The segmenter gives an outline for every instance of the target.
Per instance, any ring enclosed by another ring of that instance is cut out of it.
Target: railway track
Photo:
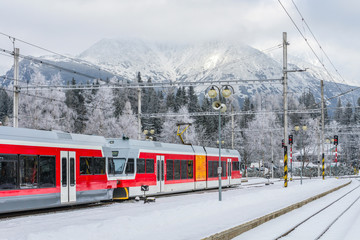
[[[323,237],[345,213],[349,211],[353,205],[359,201],[360,197],[360,182],[358,179],[358,186],[352,189],[341,196],[305,219],[289,229],[281,235],[275,238],[276,240],[281,239],[302,239],[296,236],[300,236],[304,237],[304,232],[309,232],[309,236],[306,237],[306,239],[316,239],[314,240],[322,239]],[[327,220],[325,222],[323,217],[326,216]],[[313,224],[316,223],[316,225]],[[316,226],[316,228],[313,227]]]

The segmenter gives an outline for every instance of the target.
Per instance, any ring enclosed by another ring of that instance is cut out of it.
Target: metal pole
[[[325,155],[323,152],[322,157],[322,179],[325,180],[325,156],[323,155]]]
[[[288,172],[287,157],[287,146],[284,146],[284,187],[287,187],[288,183],[288,178],[287,180]]]
[[[232,149],[234,149],[234,128],[235,130],[234,121],[234,117],[232,103],[231,105],[231,118],[232,124],[231,122],[232,130]]]
[[[138,91],[138,140],[142,139],[141,138],[141,131],[142,133],[141,128],[141,90],[139,87],[137,91]]]
[[[316,136],[317,134],[317,152],[318,150],[317,163],[318,177],[320,177],[320,163],[321,151],[320,147],[321,143],[321,129],[318,129]]]
[[[291,169],[291,174],[290,181],[292,181],[293,177],[293,173],[292,164],[293,160],[292,159],[292,144],[290,144],[290,163],[291,167],[290,165]]]
[[[274,167],[273,152],[273,146],[272,142],[273,138],[273,134],[271,130],[271,160],[272,162],[271,167],[272,171],[271,169],[272,174],[272,178],[274,178]]]
[[[300,173],[301,171],[301,184],[302,186],[302,181],[303,167],[304,163],[303,165],[303,154],[305,153],[301,154],[301,164],[302,164],[300,169],[301,169]],[[302,149],[304,152],[303,141],[303,136],[301,132],[301,141]]]
[[[337,146],[336,144],[335,151],[335,177],[337,173],[337,161],[338,163],[337,156]]]
[[[19,67],[18,63],[19,57],[19,48],[14,48],[14,83],[13,87],[14,91],[13,108],[13,127],[17,128],[18,126],[18,120],[19,102],[19,88],[18,84],[19,74]]]
[[[321,124],[322,129],[321,132],[321,137],[322,155],[324,158],[324,87],[323,80],[321,80],[321,121],[322,119]],[[323,178],[324,180],[324,176],[323,174]]]
[[[288,108],[287,103],[287,44],[288,46],[287,39],[287,33],[283,31],[283,94],[284,114],[284,187],[287,187],[288,168],[287,157],[287,140],[286,142],[287,136],[287,127],[288,123],[287,122],[287,112]]]
[[[221,164],[221,108],[220,106],[219,113],[219,124],[218,128],[219,134],[219,164],[218,168],[219,184],[219,201],[222,201],[221,190],[222,190],[221,187],[222,187],[221,184],[221,175],[222,171]]]
[[[287,136],[287,127],[288,123],[287,116],[288,105],[287,100],[287,44],[288,46],[287,39],[287,33],[285,32],[283,32],[283,101],[284,107],[283,105],[284,111],[284,146],[287,146],[287,140],[286,142]]]
[[[329,145],[329,152],[331,156],[329,157],[330,169],[330,177],[332,177],[332,165],[331,167],[332,163],[331,165],[332,161],[332,156],[331,149],[331,145]]]

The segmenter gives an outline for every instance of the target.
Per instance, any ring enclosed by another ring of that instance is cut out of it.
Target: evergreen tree
[[[190,86],[188,90],[188,110],[190,113],[194,112],[198,112],[200,110],[200,106],[199,104],[197,95],[195,94],[194,87],[192,86]]]
[[[182,88],[178,88],[175,96],[174,109],[175,112],[178,112],[179,110],[183,105],[184,99],[183,100],[184,93],[183,95],[183,90]]]
[[[112,100],[114,109],[113,116],[117,118],[122,114],[125,104],[128,101],[130,101],[128,97],[127,89],[124,89],[116,88],[112,90],[112,96],[113,96]]]
[[[145,88],[142,100],[142,113],[152,114],[153,113],[159,113],[160,111],[160,106],[161,108],[159,96],[156,91],[153,87]],[[161,132],[162,124],[162,120],[159,118],[142,118],[142,126],[143,130],[148,129],[146,130],[153,129],[154,129],[156,135],[160,133]],[[151,87],[152,85],[151,78],[148,78],[148,82],[147,82]]]
[[[242,106],[241,111],[245,113],[246,114],[243,114],[240,120],[240,126],[243,130],[243,128],[247,128],[249,123],[255,118],[255,115],[251,113],[247,114],[246,113],[246,112],[250,112],[254,111],[254,106],[251,102],[249,97],[246,97],[244,101],[243,108]]]
[[[343,114],[343,110],[341,100],[339,97],[337,104],[336,109],[334,113],[334,120],[340,124],[342,123]]]
[[[12,102],[6,91],[4,89],[0,89],[0,120],[3,124],[3,125],[7,124],[5,122],[7,118],[9,118],[12,113]]]
[[[358,98],[357,102],[357,106],[355,107],[354,114],[354,123],[358,125],[360,124],[360,98]]]
[[[174,112],[175,110],[175,102],[174,89],[172,88],[168,90],[166,96],[166,109],[167,111],[171,111]]]
[[[83,91],[79,89],[75,89],[71,90],[67,90],[66,93],[66,98],[65,102],[67,106],[68,107],[74,110],[76,113],[74,120],[74,126],[72,130],[73,132],[77,133],[81,133],[85,130],[87,118],[87,115],[85,103],[85,99]],[[76,80],[73,78],[71,82],[71,85],[76,86]]]
[[[349,126],[352,121],[353,117],[353,111],[352,106],[350,102],[347,102],[346,107],[343,113],[342,124],[346,126]]]
[[[299,99],[299,103],[303,105],[305,109],[313,109],[316,105],[316,103],[314,95],[309,91],[308,93],[304,92],[300,98]],[[313,118],[319,117],[320,115],[320,113],[312,113],[309,115]],[[303,116],[305,117],[304,114]]]

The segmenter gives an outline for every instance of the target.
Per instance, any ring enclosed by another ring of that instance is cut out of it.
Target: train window
[[[146,173],[154,173],[154,159],[146,159]]]
[[[88,175],[92,174],[92,164],[93,158],[91,157],[80,157],[80,175]]]
[[[20,179],[20,188],[37,188],[38,186],[38,160],[37,156],[24,155],[20,155],[19,161]]]
[[[179,180],[180,178],[180,170],[181,172],[180,168],[181,164],[180,166],[180,160],[174,160],[174,178],[175,180]]]
[[[213,165],[214,161],[208,161],[208,177],[214,177],[213,170]]]
[[[217,170],[219,166],[219,162],[217,161],[209,161],[209,164],[208,169],[209,173],[208,176],[211,177],[218,177],[218,175]],[[223,169],[223,173],[222,174],[226,173],[226,168],[224,171],[224,164],[222,164],[225,163],[225,167],[226,167],[226,163],[224,161],[221,165]]]
[[[240,162],[232,162],[232,170],[235,171],[239,171],[240,169]]]
[[[145,173],[145,159],[139,158],[137,160],[137,173],[141,174]]]
[[[55,156],[40,156],[39,159],[39,187],[47,188],[48,187],[55,187]]]
[[[115,173],[115,165],[113,159],[114,158],[109,157],[108,160],[108,174],[110,174],[114,175]]]
[[[221,173],[222,177],[228,176],[226,175],[227,173],[226,169],[227,171],[226,166],[226,162],[222,161],[221,163],[222,171],[222,175]]]
[[[124,158],[115,158],[113,159],[115,168],[115,174],[122,174],[124,170],[125,166],[126,159]]]
[[[62,186],[65,187],[67,186],[67,158],[62,158],[62,178],[61,183],[62,181]]]
[[[134,173],[134,160],[133,158],[129,158],[127,162],[126,168],[125,170],[125,174],[130,174]]]
[[[69,163],[70,167],[70,186],[74,186],[75,184],[75,160],[74,158],[70,158],[70,165]]]
[[[93,160],[93,169],[92,174],[99,175],[104,175],[105,173],[106,164],[105,162],[105,158],[95,157]]]
[[[212,177],[216,177],[217,173],[216,175],[217,172],[217,169],[218,165],[217,161],[212,161],[211,176]]]
[[[188,160],[187,163],[188,163],[187,170],[187,175],[188,179],[192,179],[193,177],[193,162],[192,160]]]
[[[185,160],[181,160],[181,179],[187,179],[187,161]]]
[[[0,190],[7,189],[16,189],[17,187],[17,155],[0,155]]]
[[[174,178],[174,172],[173,174],[174,166],[174,161],[172,160],[167,160],[166,163],[166,171],[167,177],[166,175],[166,180],[173,180]]]

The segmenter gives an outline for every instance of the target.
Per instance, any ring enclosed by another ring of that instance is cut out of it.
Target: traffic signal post
[[[292,160],[292,151],[293,139],[293,135],[289,135],[289,139],[290,151],[290,156],[289,154],[290,158],[290,167],[291,171],[290,180],[291,182],[293,177]]]
[[[338,135],[335,135],[334,137],[335,153],[335,159],[334,161],[336,165],[335,166],[335,171],[337,171],[338,153],[337,155],[338,149]],[[330,167],[331,169],[331,164]]]

